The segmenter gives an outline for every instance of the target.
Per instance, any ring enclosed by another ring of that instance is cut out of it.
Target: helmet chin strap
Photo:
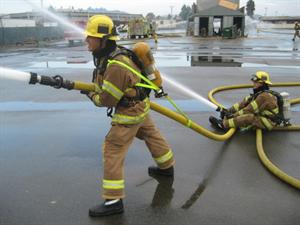
[[[103,55],[101,54],[102,52],[105,48],[106,47],[108,38],[105,36],[101,38],[99,38],[99,40],[100,44],[98,48],[93,51],[93,55],[96,56]]]
[[[111,35],[106,35],[102,37],[101,40],[100,49],[101,49],[105,48],[108,40],[110,36]]]

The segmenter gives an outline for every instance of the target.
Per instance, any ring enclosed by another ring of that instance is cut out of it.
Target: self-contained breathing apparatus
[[[251,97],[247,100],[248,104],[252,101],[256,99],[262,92],[266,92],[276,97],[278,108],[278,113],[268,117],[271,120],[276,123],[277,126],[281,125],[281,124],[285,126],[289,126],[291,125],[290,121],[291,115],[290,110],[289,93],[285,92],[280,93],[272,90],[263,90],[265,91],[260,91],[254,94],[251,94]],[[226,118],[228,119],[233,118],[233,115],[228,109],[224,108],[218,107],[216,111],[220,112],[220,118],[222,119]]]
[[[289,95],[287,92],[283,92],[281,93],[271,90],[269,90],[265,91],[271,94],[276,97],[279,111],[272,119],[277,125],[281,125],[281,124],[285,126],[289,126],[291,125],[290,120],[290,103],[288,99]]]
[[[278,113],[268,117],[271,120],[276,123],[277,126],[281,125],[287,126],[291,125],[290,120],[290,104],[288,99],[289,95],[287,92],[284,92],[280,93],[273,90],[265,90],[257,93],[252,95],[252,98],[249,99],[249,101],[255,100],[259,94],[263,93],[261,92],[266,92],[276,97],[278,108]]]
[[[93,82],[95,82],[97,75],[103,75],[107,67],[110,60],[114,60],[117,56],[122,55],[128,57],[140,70],[140,74],[145,78],[140,80],[142,81],[134,86],[136,93],[134,97],[123,96],[118,103],[118,106],[127,107],[133,106],[137,101],[143,101],[147,97],[149,97],[150,93],[153,88],[146,83],[147,79],[160,89],[154,91],[157,98],[167,95],[163,90],[161,86],[162,84],[162,80],[159,72],[155,65],[155,62],[150,47],[147,43],[141,42],[137,42],[134,46],[132,50],[126,48],[122,46],[117,46],[117,49],[105,57],[100,60],[94,57],[94,63],[96,67],[93,72]],[[110,107],[108,110],[108,116],[111,116],[113,111]]]

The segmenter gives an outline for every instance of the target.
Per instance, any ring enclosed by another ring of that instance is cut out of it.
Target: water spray
[[[63,88],[68,90],[72,90],[95,91],[95,84],[93,83],[87,83],[79,81],[72,81],[64,79],[62,76],[58,75],[51,77],[49,76],[39,75],[35,73],[31,72],[23,72],[11,69],[0,67],[0,80],[2,79],[6,79],[18,81],[22,82],[26,84],[39,84],[53,87],[59,89],[59,88]]]
[[[40,11],[49,17],[60,23],[66,27],[67,27],[73,30],[79,34],[82,35],[83,39],[85,37],[83,29],[69,22],[68,20],[61,17],[51,12],[46,9],[42,8],[36,4],[32,2],[29,0],[25,0],[26,4],[27,3],[34,8]]]
[[[39,83],[43,85],[47,85],[52,86],[58,88],[75,89],[78,87],[78,82],[64,81],[61,77],[57,76],[53,77],[40,76],[36,74],[32,73],[31,72],[30,79],[30,84],[34,84]],[[29,0],[25,0],[25,2],[26,2],[34,8],[38,9],[51,18],[59,22],[65,26],[70,28],[78,33],[82,35],[84,35],[84,30],[79,27],[78,27],[64,19],[49,11],[43,8],[42,8]],[[186,87],[179,83],[171,79],[166,76],[164,76],[164,80],[168,82],[179,89],[184,92],[215,110],[217,109],[217,106],[195,92]],[[83,83],[81,82],[80,88],[81,87]]]
[[[19,81],[23,82],[26,84],[38,84],[42,85],[49,86],[59,89],[59,88],[63,88],[68,90],[72,90],[95,91],[96,89],[94,83],[87,83],[79,81],[72,81],[64,79],[63,77],[59,75],[53,76],[49,76],[39,75],[33,72],[24,72],[11,69],[7,68],[0,67],[0,79],[7,79]],[[181,84],[163,74],[163,79],[167,82],[176,87],[185,93],[198,100],[213,109],[216,110],[218,107],[214,104],[200,95]]]
[[[0,80],[2,79],[6,79],[18,81],[26,83],[29,83],[31,76],[31,74],[26,72],[19,71],[7,68],[0,67]]]
[[[163,75],[163,80],[178,88],[179,89],[190,96],[198,100],[202,103],[203,103],[211,108],[215,110],[217,110],[218,107],[214,104],[197,93],[187,87],[186,87],[180,83],[172,79],[164,74]]]

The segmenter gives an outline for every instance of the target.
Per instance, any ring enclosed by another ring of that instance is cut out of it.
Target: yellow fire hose
[[[207,137],[216,140],[220,141],[224,141],[230,138],[234,133],[236,129],[232,128],[227,133],[223,134],[217,134],[210,131],[201,126],[182,115],[162,106],[161,106],[154,102],[150,102],[151,109],[176,121]],[[262,141],[262,130],[257,128],[256,133],[256,139],[257,151],[260,159],[267,169],[282,180],[296,188],[300,190],[300,180],[292,177],[282,171],[271,162],[267,157],[264,151]],[[210,91],[208,96],[211,101],[218,106],[222,106],[213,97],[214,94],[221,91],[234,89],[249,88],[253,86],[251,85],[242,84],[242,85],[223,86],[214,89]],[[87,83],[78,81],[74,81],[71,86],[70,89],[82,90],[87,91],[97,91],[96,85],[92,83]],[[300,125],[293,125],[295,126],[281,127],[277,127],[273,130],[284,131],[300,131]],[[288,83],[278,83],[271,85],[274,87],[281,87],[300,86],[300,82],[290,82]],[[296,104],[300,103],[300,98],[295,99],[290,100],[290,104]]]
[[[174,120],[184,125],[201,134],[209,138],[220,141],[224,141],[228,139],[234,134],[235,130],[236,129],[230,129],[226,134],[222,135],[214,133],[208,130],[194,122],[190,120],[190,121],[185,117],[169,109],[159,105],[157,103],[151,102],[150,105],[151,109]]]
[[[257,128],[256,133],[256,140],[257,152],[261,161],[266,168],[272,173],[280,179],[285,182],[298,189],[300,189],[300,180],[290,176],[281,170],[272,163],[268,158],[264,151],[262,139],[262,130]],[[242,88],[248,88],[253,86],[247,85],[235,85],[233,86],[228,86],[220,87],[216,88],[209,92],[209,98],[211,101],[219,106],[222,106],[213,98],[213,94],[225,90],[235,89]],[[300,126],[298,125],[292,125],[294,126],[282,127],[277,127],[272,130],[279,131],[300,131]],[[292,86],[300,86],[300,82],[295,82],[291,83],[278,83],[271,85],[274,87],[278,87],[283,86],[287,87]],[[298,98],[290,100],[291,105],[300,103],[300,98]]]

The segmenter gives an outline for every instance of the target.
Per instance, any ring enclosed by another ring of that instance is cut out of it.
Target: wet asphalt
[[[0,225],[84,225],[89,224],[126,225],[157,224],[180,225],[185,224],[294,225],[300,223],[300,192],[281,181],[267,171],[258,159],[255,142],[255,132],[237,133],[229,141],[221,142],[211,140],[155,112],[150,112],[157,125],[172,147],[176,161],[174,180],[170,179],[155,179],[148,176],[146,168],[154,163],[143,141],[136,140],[129,150],[125,164],[126,183],[125,214],[96,219],[88,217],[88,208],[102,201],[100,196],[102,172],[101,145],[110,126],[105,109],[94,107],[85,96],[76,91],[59,90],[47,87],[25,85],[21,82],[0,80]],[[288,35],[260,34],[258,36],[235,40],[207,39],[176,37],[160,38],[157,46],[149,39],[160,71],[205,97],[210,90],[218,86],[249,83],[250,74],[258,69],[269,70],[273,82],[291,82],[300,80],[300,53],[294,50],[300,42],[293,43]],[[10,67],[18,70],[32,71],[45,75],[53,75],[60,74],[70,80],[90,81],[92,69],[91,57],[84,46],[69,47],[63,42],[39,47],[28,46],[21,49],[11,48],[1,49],[0,58],[0,66]],[[271,161],[288,174],[300,179],[300,171],[299,132],[264,132],[263,139],[266,152]],[[208,120],[209,115],[218,115],[214,111],[166,82],[164,88],[191,118],[201,125],[211,130]],[[242,89],[216,94],[216,99],[226,106],[233,104],[252,90]],[[300,125],[300,107],[295,105],[292,109],[292,123]],[[300,97],[300,88],[276,88],[277,91],[288,91],[292,98]],[[168,106],[164,100],[152,99],[160,104]],[[133,41],[121,41],[127,46],[132,45]],[[78,60],[86,63],[74,64]]]

